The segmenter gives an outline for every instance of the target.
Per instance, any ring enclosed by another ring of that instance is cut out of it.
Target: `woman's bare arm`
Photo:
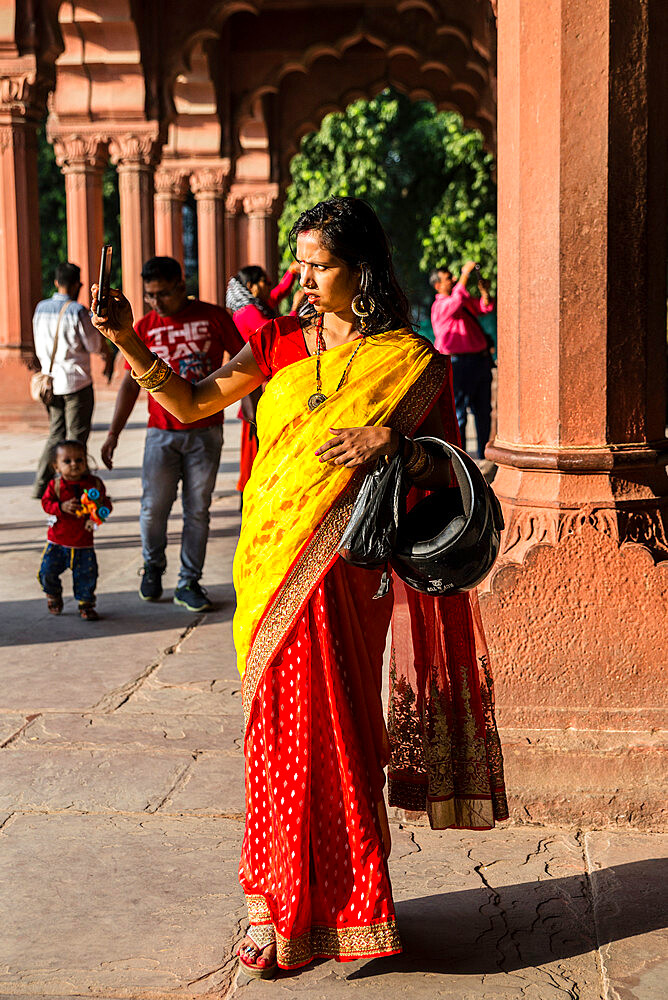
[[[153,391],[162,406],[184,423],[190,423],[212,415],[251,392],[266,379],[257,365],[250,347],[247,343],[238,354],[218,370],[199,383],[193,384],[173,373],[161,388]],[[134,331],[131,306],[118,290],[111,290],[108,317],[96,317],[97,285],[92,287],[93,297],[93,323],[102,333],[116,344],[136,374],[140,377],[147,372],[154,362],[154,356]]]

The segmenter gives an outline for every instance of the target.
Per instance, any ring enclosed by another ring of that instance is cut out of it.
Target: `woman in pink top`
[[[290,293],[296,276],[299,272],[299,265],[293,261],[276,287],[272,289],[265,270],[258,265],[249,265],[243,268],[229,281],[226,294],[226,305],[233,313],[234,322],[245,341],[270,319],[275,318],[281,301]],[[236,489],[242,493],[249,477],[257,451],[257,440],[253,417],[257,399],[248,398],[250,405],[241,408],[239,414],[243,422],[241,443],[240,474]]]

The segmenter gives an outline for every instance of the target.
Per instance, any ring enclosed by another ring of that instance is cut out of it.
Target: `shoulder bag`
[[[35,401],[41,401],[45,406],[49,406],[53,399],[53,377],[52,373],[54,361],[58,343],[59,332],[63,315],[66,310],[71,303],[69,298],[63,305],[60,311],[57,322],[53,346],[50,359],[49,369],[47,373],[41,372],[32,375],[30,385],[30,392],[31,398]]]

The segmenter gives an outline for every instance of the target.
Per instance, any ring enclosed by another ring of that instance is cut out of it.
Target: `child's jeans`
[[[48,542],[44,551],[38,575],[39,582],[47,595],[58,597],[62,596],[61,574],[68,568],[72,569],[74,598],[82,605],[95,605],[95,591],[98,575],[98,567],[94,548],[71,548]]]

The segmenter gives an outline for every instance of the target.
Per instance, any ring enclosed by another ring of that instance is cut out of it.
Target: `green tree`
[[[494,280],[496,264],[496,192],[493,177],[493,158],[484,152],[480,133],[464,129],[460,116],[452,112],[437,113],[431,102],[415,102],[390,88],[369,101],[356,101],[343,112],[326,116],[319,131],[306,136],[291,165],[292,179],[279,225],[279,242],[284,264],[289,261],[288,232],[301,211],[332,195],[351,195],[364,198],[374,207],[393,244],[396,271],[410,299],[415,305],[431,300],[427,279],[429,269],[446,261],[455,268],[466,258],[478,259]]]

